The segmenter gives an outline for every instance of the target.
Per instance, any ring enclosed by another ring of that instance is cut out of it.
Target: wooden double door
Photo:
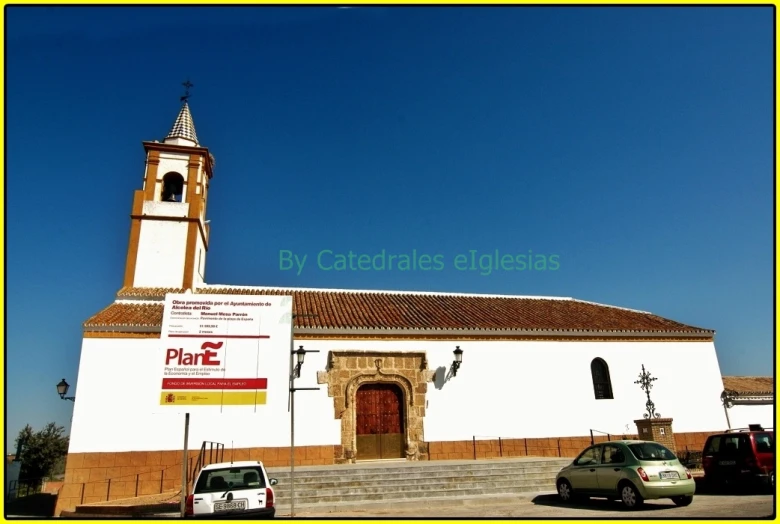
[[[404,409],[403,394],[400,388],[394,384],[379,383],[377,384],[366,384],[360,387],[356,394],[356,429],[357,459],[361,460],[405,458],[404,417]]]

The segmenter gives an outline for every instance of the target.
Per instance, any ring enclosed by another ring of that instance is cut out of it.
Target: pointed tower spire
[[[185,94],[181,98],[183,104],[175,121],[169,133],[165,138],[164,142],[169,143],[185,145],[193,145],[198,146],[199,144],[194,124],[188,103],[188,98],[190,97],[189,88],[194,86],[188,80],[182,84],[186,89]]]

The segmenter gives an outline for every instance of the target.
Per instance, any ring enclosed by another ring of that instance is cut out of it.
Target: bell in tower
[[[184,181],[183,176],[175,172],[169,172],[163,177],[162,200],[166,202],[182,202],[182,200]]]

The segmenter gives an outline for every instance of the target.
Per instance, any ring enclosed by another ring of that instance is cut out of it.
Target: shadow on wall
[[[436,370],[434,378],[434,385],[437,390],[441,390],[446,382],[452,377],[451,369],[449,370],[443,366],[439,366]]]

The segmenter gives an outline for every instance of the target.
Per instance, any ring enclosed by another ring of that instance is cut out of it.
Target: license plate
[[[219,502],[214,504],[214,511],[226,511],[242,509],[242,510],[246,508],[246,501],[236,501],[225,503],[221,503]]]
[[[736,461],[730,460],[732,461],[721,461],[720,460],[719,465],[727,466],[731,466],[736,465]]]
[[[673,471],[669,471],[667,472],[660,472],[660,479],[678,479],[680,478],[678,472]]]

